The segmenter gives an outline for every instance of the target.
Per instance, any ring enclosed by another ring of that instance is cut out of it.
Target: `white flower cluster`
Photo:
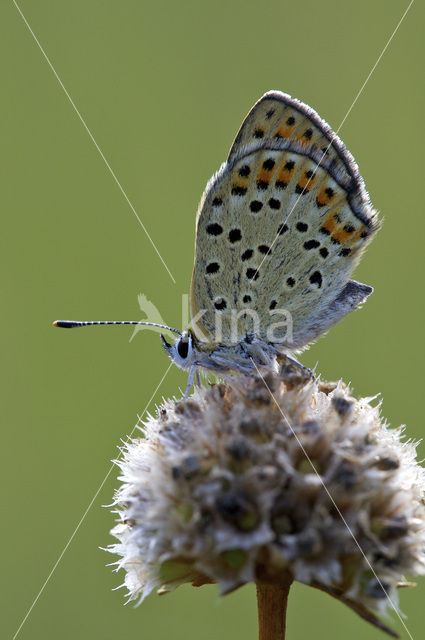
[[[224,594],[250,581],[279,581],[279,576],[288,573],[296,580],[320,588],[340,599],[368,619],[370,608],[382,612],[391,604],[397,607],[397,587],[406,574],[425,574],[425,470],[415,462],[415,443],[402,440],[402,429],[389,429],[380,418],[380,407],[372,406],[370,399],[354,400],[345,384],[323,384],[316,380],[292,380],[285,374],[256,380],[241,378],[238,386],[221,384],[198,388],[188,400],[168,401],[144,425],[142,438],[132,440],[126,447],[120,464],[122,485],[115,495],[115,508],[121,521],[112,532],[120,541],[109,549],[121,557],[116,566],[126,569],[125,583],[131,599],[142,599],[157,587],[166,592],[187,581],[197,585],[215,581]]]

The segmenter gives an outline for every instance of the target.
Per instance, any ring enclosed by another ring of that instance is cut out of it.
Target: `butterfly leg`
[[[212,356],[212,358],[217,365],[217,372],[224,371],[228,372],[235,371],[247,375],[255,376],[252,365],[247,361],[247,365],[243,365],[236,362],[232,360],[216,355]]]
[[[195,374],[200,375],[197,373],[197,369],[196,365],[192,365],[189,371],[188,381],[187,384],[183,398],[187,399],[190,390],[193,384]]]
[[[278,371],[283,378],[295,375],[304,381],[315,380],[315,376],[311,370],[303,365],[294,358],[285,353],[283,353],[271,344],[267,343],[260,339],[254,339],[253,341],[243,344],[244,351],[257,363],[261,363],[273,370]]]
[[[299,362],[295,359],[286,354],[278,353],[276,357],[279,365],[279,374],[284,381],[288,381],[294,377],[301,378],[301,381],[306,382],[313,381],[316,379],[313,371]]]
[[[272,370],[276,370],[276,350],[272,347],[261,340],[255,339],[250,342],[243,342],[241,345],[243,352],[258,365],[265,366]]]

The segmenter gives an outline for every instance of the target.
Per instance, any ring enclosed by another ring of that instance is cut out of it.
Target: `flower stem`
[[[287,580],[277,583],[257,582],[256,586],[257,590],[258,622],[258,640],[284,640],[286,632],[286,618],[287,600],[292,579],[288,576]]]

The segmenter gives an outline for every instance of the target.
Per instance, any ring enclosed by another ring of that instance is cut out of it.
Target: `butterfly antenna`
[[[63,328],[73,328],[86,326],[107,325],[139,325],[157,327],[163,329],[182,335],[182,332],[178,330],[165,325],[150,322],[140,321],[84,321],[62,320],[57,320],[53,322],[53,326]]]

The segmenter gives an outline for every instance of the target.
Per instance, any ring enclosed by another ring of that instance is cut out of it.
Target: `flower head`
[[[306,379],[286,367],[281,374],[259,379],[240,378],[238,384],[197,388],[189,399],[165,402],[156,416],[148,419],[143,428],[143,436],[127,444],[120,464],[122,485],[114,499],[120,522],[112,532],[120,541],[110,549],[121,556],[118,567],[126,569],[125,583],[131,599],[142,599],[159,586],[164,593],[187,581],[197,585],[215,581],[223,594],[251,581],[277,581],[284,575],[329,592],[375,623],[370,608],[382,612],[391,604],[397,606],[397,587],[406,574],[425,574],[425,470],[415,462],[415,443],[402,440],[403,428],[389,429],[380,417],[380,406],[373,406],[370,399],[354,399],[343,382],[328,384]]]

